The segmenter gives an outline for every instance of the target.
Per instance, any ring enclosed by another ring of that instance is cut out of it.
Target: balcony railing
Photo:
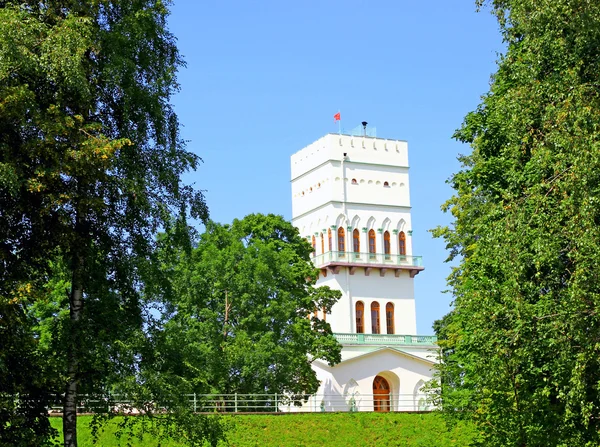
[[[318,267],[326,264],[333,263],[363,264],[384,265],[397,266],[418,267],[422,267],[422,256],[398,255],[378,253],[348,252],[330,251],[312,257],[313,263]]]
[[[430,346],[434,345],[437,341],[437,337],[432,335],[422,336],[424,335],[374,334],[366,334],[336,333],[334,335],[338,342],[345,345],[350,344],[355,344],[382,345],[382,346],[397,345]]]

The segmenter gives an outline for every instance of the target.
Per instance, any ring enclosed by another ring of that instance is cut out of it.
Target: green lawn
[[[469,446],[475,435],[472,427],[468,425],[459,425],[449,430],[440,415],[434,413],[426,414],[389,413],[332,413],[312,414],[277,415],[238,415],[225,417],[232,427],[228,433],[229,445],[233,447],[262,447],[297,446],[344,447],[353,446],[436,447],[452,446],[457,447]],[[96,445],[109,447],[127,445],[125,438],[118,442],[115,436],[116,420],[107,424]],[[83,416],[79,418],[79,447],[92,446],[89,424],[91,417]],[[134,439],[133,446],[153,447],[158,444],[151,439],[145,438],[141,440]],[[186,445],[173,441],[162,443],[163,447],[178,447]],[[61,418],[52,418],[52,425],[60,430]]]

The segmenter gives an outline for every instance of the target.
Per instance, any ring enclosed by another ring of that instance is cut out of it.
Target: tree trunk
[[[79,352],[78,345],[80,333],[80,321],[83,309],[83,279],[84,259],[80,252],[74,256],[72,279],[72,286],[70,296],[70,327],[68,344],[67,369],[67,380],[64,397],[63,408],[63,423],[64,447],[77,447],[77,396],[78,380]]]

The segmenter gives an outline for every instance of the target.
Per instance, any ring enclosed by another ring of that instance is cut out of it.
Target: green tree
[[[435,233],[446,239],[451,258],[460,261],[449,279],[454,295],[454,310],[437,327],[443,354],[439,374],[442,402],[448,416],[473,419],[482,433],[481,446],[591,446],[600,444],[600,302],[600,82],[600,3],[583,0],[498,0],[488,2],[500,23],[507,50],[478,109],[468,115],[454,137],[471,145],[472,154],[461,157],[463,168],[450,181],[457,193],[444,206],[455,218],[452,228],[438,228]]]
[[[47,371],[41,358],[31,331],[35,322],[14,305],[3,302],[0,305],[0,417],[0,446],[39,446],[44,445],[52,431],[45,413],[47,409],[47,403],[52,399],[51,392],[51,380],[46,376]],[[27,400],[15,399],[15,396],[28,396]]]
[[[158,272],[154,267],[157,230],[166,228],[173,236],[170,241],[185,242],[189,232],[185,216],[206,219],[208,213],[201,193],[181,183],[180,175],[198,165],[199,158],[186,150],[178,132],[178,120],[168,101],[177,88],[176,71],[183,64],[166,23],[168,1],[154,0],[79,0],[0,1],[0,330],[3,372],[20,360],[44,368],[46,359],[35,358],[37,338],[27,329],[35,324],[28,320],[30,304],[39,301],[57,264],[64,266],[68,282],[68,318],[62,319],[59,359],[63,358],[59,391],[46,382],[44,390],[64,392],[64,445],[76,446],[76,405],[79,384],[86,383],[86,391],[105,390],[107,366],[114,368],[108,378],[121,368],[135,374],[137,354],[112,357],[125,343],[142,330],[144,323],[144,279]],[[2,397],[9,399],[15,392],[39,402],[35,388],[43,383],[20,374],[8,374],[3,380]],[[40,414],[29,422],[44,431],[48,424]],[[11,416],[19,416],[22,406],[16,406]],[[16,426],[2,419],[2,428]]]
[[[316,392],[319,382],[310,364],[314,359],[324,359],[332,364],[340,361],[341,348],[333,336],[328,323],[313,316],[316,309],[328,312],[340,296],[340,292],[324,287],[314,288],[318,273],[310,261],[312,248],[282,216],[254,214],[225,226],[210,222],[190,256],[182,252],[176,259],[165,260],[165,268],[171,271],[174,286],[172,304],[163,335],[166,348],[156,352],[172,353],[177,359],[163,359],[165,366],[179,365],[172,372],[192,382],[196,393],[274,393],[302,395]]]

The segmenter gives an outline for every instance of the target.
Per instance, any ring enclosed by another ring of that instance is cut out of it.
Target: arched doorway
[[[373,382],[373,401],[374,411],[379,412],[389,412],[391,408],[390,401],[390,387],[388,381],[384,378],[378,375],[375,378]]]

